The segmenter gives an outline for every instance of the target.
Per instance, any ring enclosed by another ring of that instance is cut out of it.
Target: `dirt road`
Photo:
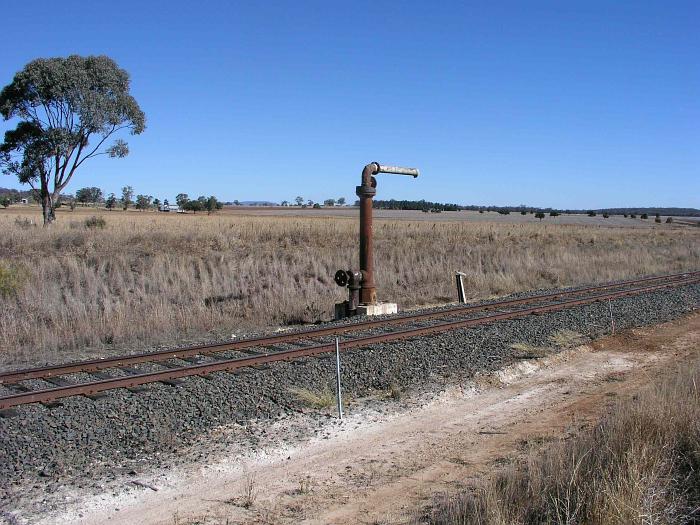
[[[283,523],[337,524],[352,523],[404,523],[441,494],[449,494],[525,450],[579,431],[596,421],[614,399],[631,394],[653,376],[672,372],[690,355],[700,353],[700,312],[678,320],[649,328],[630,330],[544,359],[523,361],[494,375],[460,387],[453,387],[423,405],[386,414],[364,410],[357,411],[339,425],[330,423],[315,440],[274,449],[246,458],[228,458],[215,465],[171,473],[155,491],[146,487],[137,494],[120,494],[88,500],[62,517],[64,523],[104,524]],[[282,427],[270,430],[283,435]]]

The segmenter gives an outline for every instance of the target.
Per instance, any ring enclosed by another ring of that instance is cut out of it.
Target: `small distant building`
[[[167,205],[163,204],[159,207],[159,211],[164,212],[180,212],[182,211],[179,206],[175,205]]]
[[[21,198],[20,201],[21,204],[25,204],[25,205],[29,203],[28,198]]]

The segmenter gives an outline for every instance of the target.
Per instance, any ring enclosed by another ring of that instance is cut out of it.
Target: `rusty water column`
[[[373,251],[372,214],[373,198],[376,194],[376,188],[377,184],[374,175],[381,173],[397,174],[418,177],[419,173],[418,169],[382,165],[376,162],[372,162],[363,168],[361,185],[356,187],[356,193],[360,200],[360,243],[359,250],[361,278],[359,304],[376,304],[377,300],[373,274]]]

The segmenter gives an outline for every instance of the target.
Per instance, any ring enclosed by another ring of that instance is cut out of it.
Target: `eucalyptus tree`
[[[0,93],[0,113],[6,121],[15,118],[19,119],[16,128],[7,131],[0,147],[0,165],[5,173],[17,176],[21,183],[30,185],[39,195],[43,210],[44,224],[48,225],[55,220],[55,210],[62,192],[67,186],[76,170],[88,159],[101,155],[112,157],[125,157],[129,151],[127,143],[116,135],[122,133],[141,134],[145,128],[145,115],[129,91],[130,86],[129,75],[107,56],[84,56],[72,55],[68,57],[40,58],[29,62]],[[105,144],[111,136],[116,139],[110,145]]]

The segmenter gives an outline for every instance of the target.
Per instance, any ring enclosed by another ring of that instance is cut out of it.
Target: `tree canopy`
[[[128,154],[128,144],[120,137],[107,146],[106,141],[115,134],[123,130],[138,135],[145,130],[145,115],[129,92],[129,74],[108,57],[72,55],[66,58],[40,58],[28,63],[0,93],[0,112],[5,120],[19,118],[16,128],[7,131],[0,147],[0,165],[5,173],[17,176],[19,181],[39,190],[46,224],[54,220],[54,210],[62,190],[66,187],[74,173],[87,159],[102,155],[121,158]]]

